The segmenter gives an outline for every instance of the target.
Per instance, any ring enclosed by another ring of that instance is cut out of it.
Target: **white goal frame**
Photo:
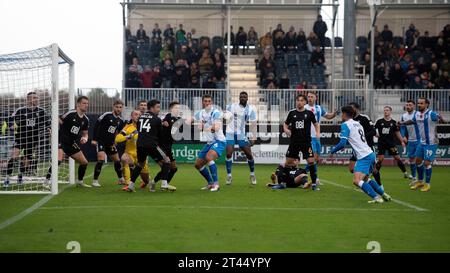
[[[49,48],[51,52],[51,80],[51,105],[51,147],[50,151],[51,157],[51,166],[52,170],[51,175],[51,191],[37,190],[32,190],[28,191],[24,190],[10,191],[0,191],[0,194],[48,194],[57,195],[59,191],[58,188],[59,181],[58,150],[59,126],[59,78],[60,74],[59,65],[66,64],[69,66],[68,71],[68,85],[68,108],[71,109],[75,108],[75,101],[74,62],[59,48],[58,44],[55,43],[45,48]],[[68,184],[74,184],[75,180],[75,165],[74,160],[69,157],[68,168]],[[13,54],[5,54],[8,55],[15,55]]]

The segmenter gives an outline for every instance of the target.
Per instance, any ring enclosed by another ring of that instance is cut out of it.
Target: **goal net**
[[[20,194],[47,193],[58,194],[58,183],[69,183],[73,177],[73,162],[65,157],[58,167],[58,117],[65,112],[74,107],[73,62],[59,48],[55,43],[47,47],[24,52],[0,55],[0,123],[1,127],[0,142],[0,194]],[[53,167],[49,176],[49,166]]]

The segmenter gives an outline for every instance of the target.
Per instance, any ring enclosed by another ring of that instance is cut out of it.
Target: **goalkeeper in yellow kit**
[[[116,135],[115,142],[118,143],[125,142],[125,150],[121,158],[123,166],[124,178],[127,185],[130,181],[130,168],[136,166],[137,162],[137,154],[136,141],[138,137],[137,122],[141,114],[140,110],[133,110],[131,114],[130,120],[128,124],[126,124],[120,133]],[[141,172],[141,178],[143,182],[140,188],[144,188],[148,184],[150,179],[149,174],[148,163],[146,162],[144,167]]]

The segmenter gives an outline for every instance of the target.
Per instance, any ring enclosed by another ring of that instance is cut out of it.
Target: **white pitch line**
[[[127,209],[140,208],[167,209],[209,209],[232,210],[261,210],[265,211],[269,210],[292,211],[411,211],[414,209],[392,209],[370,208],[338,208],[334,207],[314,208],[290,207],[248,207],[226,206],[181,206],[159,205],[127,205],[123,206],[117,205],[95,205],[91,206],[62,206],[42,207],[38,210],[65,210],[92,209],[115,208],[123,208]]]
[[[407,202],[392,198],[392,202],[396,203],[414,210],[424,212],[430,210],[416,206]],[[342,188],[350,190],[360,191],[360,189],[357,189],[357,188],[344,185],[332,181],[320,179],[323,181],[331,185]]]
[[[49,194],[41,199],[30,207],[26,209],[18,214],[8,219],[1,223],[0,224],[0,230],[1,230],[21,220],[22,219],[35,211],[40,208],[54,197],[55,197],[55,195]],[[67,188],[71,185],[70,184],[63,187],[61,187],[59,194],[60,194]],[[92,174],[89,175],[84,178],[88,178],[94,175]]]

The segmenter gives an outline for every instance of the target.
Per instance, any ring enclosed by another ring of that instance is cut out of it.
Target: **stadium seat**
[[[343,47],[343,41],[341,37],[335,37],[334,42],[335,43],[334,46],[337,47]]]
[[[329,37],[325,37],[325,45],[323,46],[327,47],[331,47],[331,39]]]
[[[212,39],[212,46],[211,44],[213,52],[218,48],[223,48],[224,44],[224,41],[222,37],[220,36],[214,36]]]

